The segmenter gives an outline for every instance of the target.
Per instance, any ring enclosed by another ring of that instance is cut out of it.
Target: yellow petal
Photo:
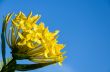
[[[39,15],[34,16],[32,18],[32,22],[35,23],[39,20],[41,16]]]
[[[62,63],[60,62],[57,63],[61,66],[62,66]]]
[[[58,30],[56,30],[54,34],[56,35],[61,31]]]
[[[42,30],[44,30],[44,26],[45,27],[43,22],[42,21],[39,25],[39,28]]]
[[[19,32],[18,31],[18,36],[22,39],[25,37]]]
[[[50,50],[46,49],[44,54],[47,59],[49,51]]]
[[[31,42],[27,42],[27,46],[30,48],[34,48],[34,45],[33,47]]]
[[[30,18],[32,16],[32,12],[31,11],[27,18]]]
[[[22,12],[21,13],[22,18],[26,18],[25,14]]]
[[[25,45],[26,44],[26,40],[24,40],[17,43],[19,45]]]

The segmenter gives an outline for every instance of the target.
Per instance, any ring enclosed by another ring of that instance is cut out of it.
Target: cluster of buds
[[[11,21],[11,25],[9,30],[6,30],[7,29],[7,25],[4,26],[6,26],[5,28],[6,39],[7,43],[11,49],[12,50],[12,54],[15,59],[27,59],[33,62],[40,63],[42,63],[57,62],[61,65],[63,61],[65,58],[66,57],[62,55],[65,53],[60,51],[64,48],[64,44],[59,44],[57,38],[58,38],[57,34],[59,33],[59,30],[55,30],[54,32],[50,32],[48,29],[48,27],[45,27],[44,23],[42,22],[41,21],[38,25],[37,22],[40,18],[42,16],[38,15],[32,16],[32,11],[28,16],[24,16],[26,15],[22,12],[19,12]],[[11,18],[12,14],[8,14],[5,21],[8,23]]]

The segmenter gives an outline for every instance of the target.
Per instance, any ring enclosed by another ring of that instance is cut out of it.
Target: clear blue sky
[[[0,0],[0,23],[2,23],[3,17],[5,15],[9,12],[19,13],[17,12],[22,11],[26,14],[28,14],[31,10],[34,14],[38,14],[37,13],[42,15],[41,21],[43,21],[49,28],[52,31],[56,29],[58,29],[61,31],[59,35],[59,41],[66,44],[66,46],[64,50],[67,51],[66,57],[67,56],[69,57],[63,62],[63,66],[61,67],[57,65],[53,65],[39,69],[40,70],[28,71],[26,72],[110,72],[110,0]],[[8,47],[7,50],[7,57],[9,57],[10,51]],[[1,53],[0,55],[0,61],[1,59]],[[27,61],[23,61],[26,63],[26,62],[29,63]],[[3,24],[0,24],[0,28],[1,26]],[[1,32],[1,27],[0,30]]]

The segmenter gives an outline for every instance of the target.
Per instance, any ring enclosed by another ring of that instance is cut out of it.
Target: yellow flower
[[[59,32],[59,30],[53,31],[55,32],[50,32],[48,28],[49,27],[45,27],[43,22],[41,22],[38,24],[35,23],[39,20],[39,18],[42,16],[38,15],[32,16],[32,11],[28,16],[24,16],[26,15],[22,12],[20,12],[14,17],[16,18],[12,19],[12,26],[11,26],[6,39],[8,43],[8,45],[12,48],[13,52],[12,50],[13,55],[15,55],[21,58],[24,57],[25,59],[25,57],[32,61],[40,63],[45,63],[53,61],[59,62],[61,65],[61,61],[62,63],[65,57],[62,55],[65,53],[60,51],[64,48],[64,44],[59,44],[57,39],[57,35]]]

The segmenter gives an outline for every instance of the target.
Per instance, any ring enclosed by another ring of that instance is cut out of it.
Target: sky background
[[[37,70],[29,71],[26,72],[110,72],[110,0],[0,0],[0,28],[2,25],[3,16],[5,16],[8,12],[12,12],[17,13],[20,11],[22,11],[27,15],[31,10],[33,13],[33,15],[38,14],[42,15],[42,18],[39,20],[44,22],[46,26],[48,26],[51,32],[52,31],[58,29],[60,30],[59,37],[59,42],[62,43],[66,44],[64,51],[68,52],[65,54],[67,57],[64,61],[62,67],[58,65],[51,65]],[[7,57],[11,57],[10,50],[7,46]],[[21,63],[31,63],[28,61],[21,61],[23,62],[18,62]],[[1,59],[1,52],[0,54],[0,61]],[[1,32],[1,27],[0,30]]]

